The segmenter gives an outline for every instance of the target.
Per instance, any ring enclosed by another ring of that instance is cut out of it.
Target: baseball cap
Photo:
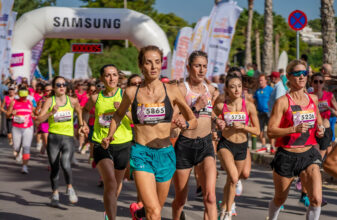
[[[279,78],[280,77],[280,73],[278,72],[272,72],[270,76],[271,77]]]

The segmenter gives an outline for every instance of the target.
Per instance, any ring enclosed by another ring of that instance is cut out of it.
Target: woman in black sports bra
[[[130,169],[134,177],[138,192],[145,208],[141,208],[131,205],[132,215],[133,218],[161,219],[161,210],[165,202],[168,193],[171,180],[176,168],[176,162],[175,153],[170,140],[170,133],[173,110],[173,105],[177,105],[184,118],[180,118],[174,122],[180,129],[195,129],[197,126],[197,121],[192,111],[186,103],[177,86],[167,84],[165,86],[159,79],[163,57],[162,51],[157,46],[148,46],[141,49],[138,58],[138,64],[144,76],[144,82],[138,87],[130,87],[126,89],[121,103],[112,120],[108,136],[102,140],[102,146],[106,149],[113,138],[114,132],[130,106],[135,127],[135,140],[136,144],[132,146],[130,158]]]

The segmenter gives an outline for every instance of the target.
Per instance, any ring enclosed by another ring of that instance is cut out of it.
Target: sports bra
[[[248,125],[249,121],[249,116],[246,107],[245,99],[243,97],[242,100],[242,107],[241,111],[239,111],[233,112],[229,110],[227,105],[225,101],[224,104],[222,112],[222,119],[227,123],[225,124],[232,125],[233,123],[234,122],[238,122],[243,124]]]
[[[296,126],[301,123],[306,123],[310,126],[306,133],[292,133],[282,137],[277,138],[275,146],[277,147],[290,148],[299,148],[303,147],[317,144],[315,136],[317,124],[317,119],[316,114],[317,116],[316,106],[314,102],[310,96],[306,92],[305,94],[309,100],[309,104],[307,106],[303,106],[297,105],[289,94],[285,94],[288,99],[289,105],[287,110],[282,117],[279,128],[287,128],[292,126]]]
[[[134,124],[153,124],[170,122],[172,121],[173,113],[173,109],[170,102],[169,97],[168,97],[165,84],[163,83],[164,88],[165,92],[165,96],[164,101],[160,103],[156,103],[146,104],[138,103],[137,98],[138,91],[139,89],[139,85],[137,88],[134,100],[133,101],[131,108],[132,117]]]
[[[209,91],[208,86],[204,83],[203,85],[205,86],[207,95],[207,105],[198,112],[196,116],[199,117],[211,117],[213,107],[212,104],[212,97]],[[186,101],[189,106],[192,107],[194,106],[199,96],[201,96],[201,94],[196,93],[191,90],[187,82],[184,82],[185,86],[187,90],[185,98]]]

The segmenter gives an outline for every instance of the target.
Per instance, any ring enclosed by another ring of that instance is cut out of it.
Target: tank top
[[[51,133],[68,136],[74,136],[73,114],[74,109],[71,104],[70,98],[67,95],[66,98],[67,100],[65,105],[59,107],[56,113],[48,118],[49,128],[49,132]],[[48,112],[51,112],[53,108],[56,104],[55,96],[52,96],[52,104]]]
[[[173,109],[171,105],[170,101],[168,97],[165,84],[163,83],[164,88],[165,92],[165,97],[162,103],[146,103],[144,104],[138,103],[137,98],[138,91],[139,89],[139,85],[137,88],[134,100],[131,107],[131,111],[134,124],[153,124],[170,122],[172,121],[173,113]]]
[[[32,103],[28,100],[22,101],[18,100],[14,100],[13,110],[17,111],[15,115],[13,115],[13,125],[14,127],[25,128],[31,127],[33,124],[32,117],[33,107]]]
[[[8,109],[10,104],[13,99],[14,101],[14,96],[12,99],[8,96],[6,96],[4,97],[5,105],[6,109]]]
[[[309,100],[309,104],[306,106],[301,106],[296,104],[288,93],[286,96],[288,98],[289,106],[287,110],[282,117],[279,128],[287,128],[292,126],[296,126],[301,123],[308,123],[309,127],[308,131],[305,133],[294,133],[278,138],[277,138],[275,146],[277,147],[290,148],[299,148],[303,147],[317,144],[315,136],[317,124],[316,111],[316,106],[312,99],[311,99],[310,95],[306,94]]]
[[[203,84],[206,90],[207,98],[207,105],[203,108],[197,113],[195,113],[196,115],[196,117],[211,117],[213,107],[212,104],[212,97],[209,91],[208,87],[205,83]],[[191,90],[187,82],[184,82],[185,86],[187,90],[186,94],[185,99],[188,105],[192,108],[195,104],[199,96],[201,96],[201,94],[196,93]]]
[[[114,105],[114,102],[122,102],[122,91],[119,87],[116,92],[113,96],[109,97],[104,97],[102,90],[98,95],[97,100],[95,106],[95,118],[94,129],[93,133],[92,140],[96,142],[101,143],[103,138],[107,137],[109,130],[110,125],[114,114],[117,110]],[[132,141],[132,130],[130,125],[131,121],[127,116],[125,116],[121,121],[119,126],[115,132],[114,139],[110,144],[120,144]]]
[[[243,124],[248,125],[249,121],[249,116],[246,107],[245,99],[243,97],[242,99],[242,107],[241,111],[239,111],[233,112],[229,110],[226,102],[224,102],[224,104],[222,112],[222,119],[227,123],[225,124],[232,125],[233,123],[234,122],[238,122]]]
[[[332,107],[331,100],[333,96],[333,93],[331,92],[323,91],[323,95],[322,96],[318,101],[318,108],[322,118],[325,119],[329,119],[331,114],[331,112],[328,107]]]
[[[90,110],[89,115],[88,125],[90,126],[94,126],[95,120],[95,106]]]

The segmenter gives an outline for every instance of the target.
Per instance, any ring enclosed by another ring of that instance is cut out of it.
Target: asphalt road
[[[103,219],[103,214],[104,210],[102,201],[103,189],[96,186],[99,178],[97,170],[91,168],[87,162],[87,155],[75,154],[79,161],[80,165],[73,168],[74,184],[75,189],[79,197],[79,202],[75,205],[69,204],[67,196],[65,194],[65,184],[63,178],[62,171],[60,177],[60,196],[61,208],[53,208],[49,206],[51,191],[49,179],[49,175],[47,157],[38,153],[33,146],[32,151],[32,158],[29,165],[29,175],[20,174],[21,165],[16,163],[12,156],[12,151],[5,138],[0,138],[0,220],[8,220],[67,219],[72,220],[83,219]],[[251,176],[248,180],[243,181],[244,187],[244,191],[242,196],[236,198],[238,216],[232,219],[252,219],[256,220],[263,219],[267,216],[268,210],[268,204],[273,196],[273,185],[271,171],[266,167],[253,165]],[[293,186],[285,205],[285,210],[281,212],[279,218],[280,220],[305,219],[306,208],[298,203],[299,193],[294,190]],[[117,219],[131,219],[128,206],[129,208],[130,203],[136,200],[136,190],[133,182],[125,182],[120,197],[119,196]],[[189,220],[202,219],[203,215],[203,204],[201,199],[195,196],[195,182],[192,176],[190,183],[190,189],[188,201],[184,209]],[[323,193],[325,199],[330,203],[322,208],[321,219],[324,220],[337,219],[337,191],[332,189],[324,188]],[[171,211],[170,206],[172,202],[174,194],[173,186],[162,213],[163,219],[171,219]],[[218,200],[222,197],[222,190],[225,183],[225,172],[219,170],[219,174],[216,191]]]

